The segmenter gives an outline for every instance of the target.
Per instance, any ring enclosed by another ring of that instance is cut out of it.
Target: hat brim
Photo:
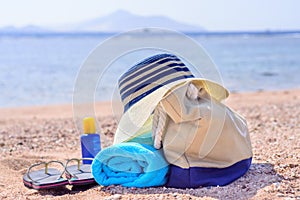
[[[134,138],[139,129],[142,127],[152,113],[159,102],[169,93],[179,86],[193,82],[196,85],[202,85],[211,96],[218,101],[221,101],[227,98],[229,94],[228,90],[219,84],[215,82],[206,79],[196,78],[187,78],[189,79],[180,80],[170,83],[158,89],[146,96],[141,100],[128,109],[122,116],[118,125],[114,139],[114,144],[115,144],[130,140],[132,138]]]

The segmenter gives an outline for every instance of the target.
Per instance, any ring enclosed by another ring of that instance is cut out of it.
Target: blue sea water
[[[0,103],[0,107],[8,107],[32,105],[37,105],[71,103],[75,83],[78,72],[82,64],[92,50],[111,35],[92,34],[66,34],[56,35],[49,34],[45,35],[0,35],[0,88],[1,94]],[[230,35],[226,34],[208,35],[191,35],[192,38],[203,46],[217,66],[221,74],[225,86],[232,92],[254,91],[261,90],[277,90],[293,88],[300,88],[300,83],[299,75],[300,71],[300,37],[298,34],[270,35],[258,35],[254,34],[244,35]],[[98,101],[105,100],[111,100],[112,94],[116,87],[116,80],[122,74],[123,70],[117,70],[107,74],[104,78],[104,83],[96,91],[95,99]],[[139,61],[146,53],[140,52],[137,57],[133,55],[117,63],[124,69]]]

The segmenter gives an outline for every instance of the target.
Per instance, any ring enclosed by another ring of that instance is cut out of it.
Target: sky
[[[300,0],[209,0],[114,0],[55,0],[0,0],[0,27],[7,26],[15,26],[17,27],[31,25],[50,27],[79,22],[107,15],[118,10],[125,10],[137,15],[150,16],[157,15],[166,16],[177,21],[199,26],[211,31],[218,31],[275,30],[300,30]]]

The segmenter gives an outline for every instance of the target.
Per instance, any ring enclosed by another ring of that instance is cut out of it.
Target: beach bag
[[[155,110],[153,120],[153,135],[154,145],[157,149],[162,147],[166,159],[170,164],[169,180],[165,186],[179,188],[196,188],[202,186],[220,186],[227,185],[245,174],[251,165],[252,155],[252,151],[250,139],[247,126],[245,119],[224,104],[210,96],[203,86],[197,82],[188,82],[173,90],[161,100]],[[191,90],[191,87],[194,91],[196,87],[196,92]]]

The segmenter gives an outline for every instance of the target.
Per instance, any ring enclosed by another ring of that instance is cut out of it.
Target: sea
[[[12,107],[55,104],[65,104],[72,103],[75,84],[81,68],[91,53],[101,44],[114,36],[114,34],[88,33],[69,33],[59,34],[55,33],[39,34],[0,34],[0,88],[1,94],[0,107]],[[242,92],[272,90],[280,90],[300,88],[300,33],[294,33],[263,33],[243,33],[239,34],[221,33],[207,33],[205,34],[187,34],[193,41],[202,46],[215,65],[225,87],[231,92]],[[155,52],[154,50],[144,52],[141,50],[119,59],[113,70],[107,70],[96,88],[94,96],[95,101],[109,101],[113,98],[113,94],[116,90],[118,77],[137,62]],[[102,59],[101,56],[92,59]]]

